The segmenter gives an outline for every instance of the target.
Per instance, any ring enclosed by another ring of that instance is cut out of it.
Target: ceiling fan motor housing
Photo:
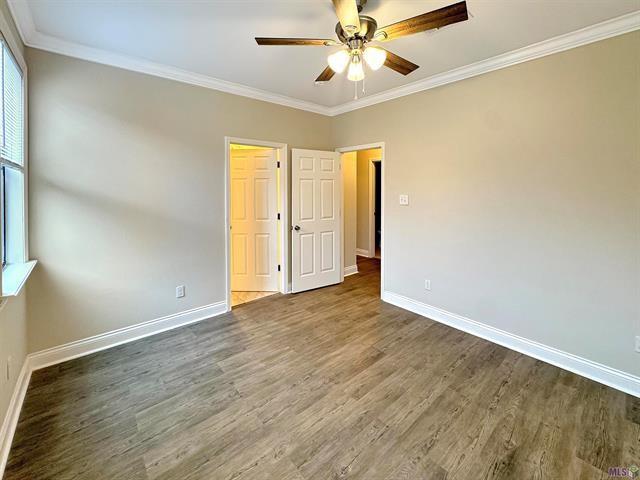
[[[348,44],[350,40],[355,38],[361,40],[365,43],[372,40],[376,32],[377,26],[377,22],[371,17],[363,15],[359,15],[360,23],[360,31],[353,35],[347,34],[343,29],[340,23],[337,23],[336,28],[336,33],[340,41],[344,44]]]

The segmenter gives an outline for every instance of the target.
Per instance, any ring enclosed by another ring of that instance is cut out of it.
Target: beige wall
[[[339,146],[386,141],[385,229],[386,279],[387,290],[633,374],[640,375],[640,354],[634,352],[634,335],[640,335],[640,85],[639,65],[640,31],[607,40],[339,116],[333,120],[333,143]],[[398,203],[399,194],[410,195],[410,205],[402,208]],[[432,291],[423,290],[425,279],[431,279]]]
[[[24,288],[18,296],[4,299],[0,308],[0,424],[1,426],[9,404],[27,353],[27,313],[26,306],[27,292]],[[10,369],[10,377],[7,382],[5,374],[8,358],[11,358]]]
[[[323,116],[27,48],[30,77],[30,254],[41,262],[29,283],[29,351],[35,351],[193,308],[225,300],[224,209],[224,136],[233,136],[288,143],[290,148],[331,149],[330,118]],[[185,284],[187,297],[175,299],[175,286]]]
[[[335,117],[326,117],[29,49],[31,146],[30,208],[32,256],[41,262],[29,284],[29,348],[30,352],[224,299],[223,164],[225,135],[286,142],[292,147],[324,149],[382,141],[386,142],[386,289],[615,368],[640,375],[639,355],[633,352],[634,335],[640,335],[640,159],[640,83],[637,55],[640,33],[633,33]],[[188,296],[175,300],[174,288],[185,283]],[[408,208],[397,205],[400,193],[411,195]],[[432,291],[423,290],[424,279],[431,279]]]
[[[343,236],[343,256],[345,269],[356,265],[356,247],[357,225],[357,152],[345,152],[341,156],[343,179],[343,219],[344,223]]]

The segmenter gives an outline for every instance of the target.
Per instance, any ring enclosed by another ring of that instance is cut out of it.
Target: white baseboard
[[[542,344],[453,313],[449,312],[392,292],[384,291],[382,295],[382,300],[433,320],[474,335],[577,374],[637,397],[640,397],[640,377],[635,376],[569,353]]]
[[[356,254],[357,256],[361,256],[369,258],[371,258],[375,255],[372,255],[369,251],[364,249],[356,248]]]
[[[225,301],[212,304],[177,313],[66,344],[30,354],[26,357],[17,382],[6,414],[0,430],[0,480],[3,475],[15,431],[32,372],[39,369],[120,345],[210,318],[228,312],[229,309]]]
[[[3,476],[17,424],[22,406],[28,387],[31,374],[31,369],[29,363],[29,358],[27,357],[24,362],[18,378],[4,419],[0,429],[0,480]]]
[[[225,301],[216,303],[166,316],[138,324],[91,337],[51,348],[30,354],[29,357],[32,370],[37,370],[52,365],[100,351],[186,325],[204,320],[211,317],[225,313],[229,310]]]
[[[357,265],[353,265],[344,268],[344,275],[345,277],[351,275],[356,274],[358,273],[358,269]]]

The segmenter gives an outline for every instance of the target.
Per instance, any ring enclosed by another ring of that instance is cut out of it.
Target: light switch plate
[[[409,196],[405,194],[401,194],[399,197],[399,203],[404,206],[409,205]]]
[[[181,298],[185,296],[185,287],[184,285],[180,285],[176,287],[176,298]]]

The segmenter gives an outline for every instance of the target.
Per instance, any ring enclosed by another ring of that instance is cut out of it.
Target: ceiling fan
[[[373,70],[379,70],[383,65],[405,76],[416,70],[419,66],[381,47],[367,45],[371,41],[385,42],[416,33],[439,28],[469,19],[465,0],[457,3],[380,28],[378,28],[376,20],[371,17],[360,14],[367,0],[333,0],[334,5],[339,22],[335,29],[339,41],[331,39],[297,38],[278,38],[258,37],[254,38],[259,45],[271,46],[280,45],[311,46],[334,46],[343,45],[347,47],[328,56],[328,65],[317,78],[315,82],[327,82],[337,73],[341,73],[348,67],[347,79],[356,82],[365,79],[364,62]]]

